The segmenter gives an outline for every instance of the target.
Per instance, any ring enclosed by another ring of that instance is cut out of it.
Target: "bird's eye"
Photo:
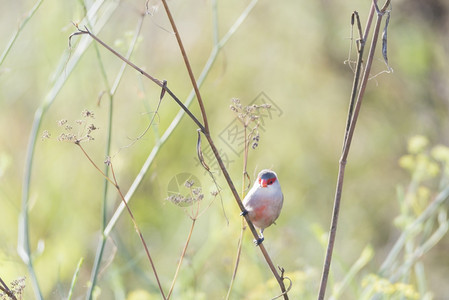
[[[277,178],[272,178],[270,179],[269,179],[267,183],[269,184],[267,185],[270,185],[274,183],[276,179]]]

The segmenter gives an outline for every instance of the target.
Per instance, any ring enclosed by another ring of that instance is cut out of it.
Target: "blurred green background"
[[[229,108],[232,98],[239,98],[243,104],[269,102],[275,109],[261,118],[260,145],[249,153],[248,170],[252,181],[260,169],[271,168],[277,172],[285,195],[284,209],[276,224],[265,231],[266,247],[276,265],[282,266],[294,281],[291,299],[316,299],[325,249],[319,239],[329,226],[353,73],[345,62],[351,43],[350,13],[358,10],[364,27],[371,1],[287,1],[277,2],[260,0],[219,54],[201,90],[213,136],[238,190],[242,191],[243,146],[228,136],[228,126],[235,124],[235,116]],[[103,179],[75,145],[56,141],[62,130],[56,122],[65,118],[74,125],[85,108],[95,113],[95,140],[82,145],[102,169],[108,122],[109,102],[96,50],[91,43],[71,74],[68,63],[77,53],[68,51],[69,35],[77,30],[71,23],[81,22],[92,2],[45,0],[20,33],[0,69],[0,277],[7,283],[26,275],[25,300],[34,298],[29,272],[17,253],[18,227],[27,146],[35,112],[44,102],[58,78],[68,76],[62,89],[44,115],[39,131],[31,177],[29,213],[30,239],[37,276],[45,299],[66,298],[79,258],[85,258],[74,291],[74,299],[82,298],[86,293],[100,235]],[[383,73],[370,80],[347,164],[340,219],[328,295],[358,258],[367,244],[374,248],[374,258],[360,271],[344,299],[358,299],[365,274],[376,273],[400,233],[393,220],[401,213],[397,195],[398,186],[407,187],[411,177],[397,162],[407,153],[407,139],[418,134],[427,137],[430,146],[449,143],[449,75],[448,52],[449,3],[442,0],[393,1],[388,37],[388,54],[393,73]],[[186,116],[161,149],[130,203],[151,252],[164,288],[168,289],[191,224],[187,211],[167,201],[169,181],[181,173],[190,173],[198,178],[205,194],[203,209],[212,199],[213,183],[196,158],[197,127]],[[218,198],[198,220],[173,295],[173,299],[221,299],[226,295],[232,272],[241,225],[238,208],[220,171],[214,173],[222,190],[222,199],[228,225]],[[144,131],[158,103],[160,88],[128,67],[113,101],[112,161],[121,190],[126,192],[158,139],[165,131],[180,109],[166,94],[151,129],[132,146],[123,149]],[[107,244],[98,282],[100,299],[160,299],[152,272],[128,215],[123,213]],[[166,79],[171,90],[183,101],[190,93],[191,85],[172,31],[162,6],[156,1],[149,4],[160,8],[145,18],[132,61],[158,79]],[[213,46],[213,10],[211,1],[173,1],[169,3],[195,74],[199,76]],[[276,296],[278,291],[261,253],[252,243],[252,236],[246,231],[244,237],[241,263],[231,299],[266,299]],[[123,1],[105,1],[106,5],[117,4],[98,36],[122,54],[126,53],[146,1]],[[447,297],[449,239],[445,237],[422,259],[429,289],[437,300]],[[0,0],[0,52],[36,2]],[[250,1],[217,1],[219,38],[227,32]],[[98,47],[110,86],[122,63],[104,48]],[[110,187],[107,205],[108,221],[120,202],[116,191]],[[372,75],[387,69],[377,48]],[[218,168],[203,139],[206,161],[215,172]],[[39,136],[46,129],[53,135],[50,140],[42,141]],[[435,184],[429,183],[432,197],[439,191]],[[199,117],[198,105],[194,102],[190,108]],[[81,37],[73,37],[74,50]],[[353,45],[351,60],[356,58]],[[105,14],[103,7],[96,17]],[[263,292],[273,285],[269,293]]]

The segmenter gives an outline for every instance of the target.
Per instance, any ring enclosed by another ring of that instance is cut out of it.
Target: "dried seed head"
[[[64,141],[75,142],[77,140],[75,135],[70,133],[62,133],[58,136],[57,140],[60,141]]]
[[[41,138],[43,139],[41,140],[50,139],[51,135],[47,130],[44,130],[44,131]]]
[[[251,121],[255,121],[260,118],[258,117],[260,116],[255,115],[251,115],[250,118]]]
[[[85,118],[89,118],[87,117],[94,118],[94,114],[93,112],[86,109],[82,111],[82,116]]]
[[[87,133],[89,134],[93,131],[99,129],[93,124],[89,125],[87,128],[88,132]]]
[[[185,197],[181,196],[183,195],[177,194],[173,194],[175,195],[171,195],[165,199],[177,205],[179,205],[184,202],[185,202]]]
[[[65,119],[60,120],[58,122],[58,126],[62,126],[66,124],[67,122],[67,120]]]

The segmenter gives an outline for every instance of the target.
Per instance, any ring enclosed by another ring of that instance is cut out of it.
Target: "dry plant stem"
[[[188,71],[192,84],[194,88],[201,111],[204,122],[204,126],[202,130],[206,137],[217,160],[237,203],[241,211],[246,211],[240,198],[219,154],[219,153],[210,135],[205,108],[198,88],[190,65],[180,37],[179,31],[178,31],[167,4],[166,0],[162,0],[163,3],[174,32]],[[279,284],[284,295],[284,299],[288,299],[286,292],[285,286],[282,279],[279,275],[270,258],[262,242],[259,247],[275,277]],[[244,215],[244,216],[252,233],[256,240],[259,238],[258,234],[248,215]]]
[[[202,131],[204,131],[204,127],[201,123],[190,111],[176,96],[167,86],[166,82],[157,79],[152,76],[124,57],[119,53],[105,43],[95,35],[86,28],[83,30],[78,28],[79,31],[71,35],[71,37],[82,34],[87,34],[100,44],[129,65],[143,75],[152,81],[167,92],[177,103],[183,109]]]
[[[387,0],[384,6],[377,14],[377,19],[369,52],[365,69],[359,91],[352,118],[351,119],[349,128],[346,131],[344,141],[343,152],[339,162],[339,167],[336,191],[334,201],[334,205],[329,238],[320,286],[318,297],[319,300],[323,300],[325,294],[332,257],[333,249],[335,242],[338,220],[341,198],[344,179],[345,169],[347,158],[352,140],[359,113],[369,76],[377,42],[383,13],[389,5],[390,0]],[[373,0],[363,38],[359,52],[357,69],[361,68],[361,58],[369,31],[373,16],[377,6],[377,1]],[[352,89],[356,89],[358,88],[355,84]],[[355,76],[360,74],[358,69]],[[355,78],[354,83],[359,81]]]
[[[242,223],[242,227],[241,229],[237,248],[236,259],[233,272],[227,294],[225,299],[227,300],[231,297],[230,296],[237,273],[240,260],[242,247],[243,237],[244,232],[246,228],[245,227],[244,221],[245,220],[241,219]]]
[[[243,219],[242,220],[242,225],[240,233],[240,235],[237,247],[236,259],[233,272],[226,297],[225,299],[228,300],[230,296],[237,273],[240,260],[242,247],[243,237],[244,232],[246,228]],[[244,148],[243,165],[242,178],[242,198],[244,198],[245,194],[245,190],[246,186],[245,181],[247,173],[247,166],[248,150],[248,146],[249,146],[247,141],[248,137],[246,132],[247,128],[248,127],[244,126],[244,135],[245,139]]]
[[[114,103],[114,97],[123,76],[127,63],[123,62],[111,88],[108,82],[106,71],[102,62],[98,46],[98,44],[94,43],[98,59],[100,64],[100,69],[109,95],[109,110],[108,119],[107,136],[105,148],[105,157],[110,156],[111,143],[112,139],[112,123]],[[107,239],[106,235],[102,234],[100,237],[91,274],[90,285],[86,295],[86,299],[91,299],[96,285],[97,278],[101,263],[105,246]],[[109,183],[105,177],[103,188],[102,211],[102,215],[101,232],[103,233],[107,224],[107,198],[109,187]],[[145,14],[142,14],[135,31],[134,37],[129,46],[126,56],[129,59],[133,52],[139,35],[141,31],[145,16]],[[109,168],[106,164],[105,167],[104,172],[108,177]]]
[[[156,279],[161,294],[164,300],[167,299],[163,291],[156,269],[150,254],[149,250],[142,234],[139,228],[131,210],[126,202],[119,186],[117,182],[115,174],[112,163],[109,162],[111,173],[113,177],[113,180],[105,175],[104,173],[93,161],[79,142],[74,143],[81,149],[83,153],[86,157],[97,170],[99,172],[115,187],[120,196],[120,197],[125,205],[128,212],[133,223],[135,229],[139,237],[144,248]]]
[[[179,271],[186,253],[189,243],[190,242],[194,227],[196,223],[196,218],[192,218],[192,224],[184,247],[180,258],[178,264],[171,286],[166,299],[169,300],[173,291],[176,280],[178,276]]]
[[[214,154],[226,180],[231,191],[241,211],[246,211],[236,189],[231,179],[229,174],[226,169],[221,157],[212,139],[208,133],[205,135],[209,143]],[[288,295],[284,292],[286,292],[285,286],[282,279],[276,269],[270,257],[265,248],[263,242],[258,246],[261,251],[269,267],[279,284],[281,289],[282,293],[284,293],[284,299],[288,300]],[[254,226],[249,218],[247,213],[244,217],[252,233],[256,240],[259,238],[258,234]]]
[[[128,212],[130,216],[136,231],[138,234],[141,241],[143,245],[148,258],[150,262],[152,268],[162,296],[163,296],[163,299],[167,299],[163,291],[157,272],[146,243],[142,234],[132,213],[132,212],[124,198],[124,196],[121,191],[117,183],[112,163],[110,165],[111,169],[111,173],[112,173],[115,184],[114,186],[115,186],[123,202],[126,206]]]
[[[211,147],[229,186],[241,211],[245,210],[241,200],[230,177],[218,152],[210,136],[209,132],[205,130],[205,128],[191,112],[162,81],[158,80],[147,73],[117,52],[102,41],[87,29],[83,30],[78,28],[78,32],[74,33],[71,37],[82,34],[87,34],[103,46],[140,73],[152,81],[165,90],[195,123],[205,135]],[[283,281],[282,280],[272,262],[263,244],[260,244],[259,247],[263,255],[280,286],[282,291],[284,294],[284,299],[288,299]],[[258,236],[257,231],[247,215],[244,216],[253,235],[257,240]],[[196,97],[200,101],[201,98]]]
[[[209,57],[197,82],[199,88],[205,79],[220,51],[249,14],[256,4],[258,0],[252,0],[243,11],[239,17],[230,28],[220,41],[218,31],[218,20],[216,0],[212,1],[213,21],[214,34],[213,47]],[[125,197],[125,201],[129,201],[152,163],[158,152],[179,123],[186,110],[181,109],[177,115],[162,136],[157,142],[141,169],[127,193]],[[101,259],[101,255],[103,251],[106,239],[112,229],[115,225],[118,218],[125,207],[122,203],[116,211],[103,232],[101,241],[97,251],[95,262],[94,270],[98,270]],[[195,94],[194,91],[189,94],[184,106],[188,107],[192,101]],[[94,285],[94,281],[91,280],[92,283],[90,295],[92,295]],[[114,87],[110,90],[112,95],[113,93]],[[125,60],[124,65],[128,63]],[[202,213],[200,211],[198,218]],[[114,85],[116,87],[117,80]],[[97,277],[93,274],[93,278]],[[90,300],[91,296],[88,297]]]
[[[218,29],[216,23],[216,11],[214,13],[214,36],[217,36],[217,40],[214,40],[214,44],[209,57],[197,81],[198,86],[201,86],[204,82],[208,74],[217,58],[220,51],[221,50],[244,21],[259,0],[252,0],[223,37],[218,42]],[[181,109],[159,139],[157,139],[156,143],[139,172],[134,180],[125,197],[125,201],[129,202],[138,187],[152,164],[156,156],[170,136],[180,123],[181,120],[186,112],[181,106]],[[118,219],[123,211],[125,207],[122,203],[116,210],[110,220],[103,233],[104,236],[108,236],[116,224]],[[190,106],[195,94],[193,90],[188,96],[185,103],[186,107]],[[213,4],[213,10],[217,9]]]
[[[0,277],[0,285],[1,283],[0,290],[2,291],[9,297],[14,300],[17,300],[16,296],[14,294]]]
[[[171,25],[175,34],[185,64],[193,87],[200,107],[204,125],[205,131],[209,132],[209,128],[206,114],[204,106],[199,89],[197,84],[185,50],[178,30],[168,6],[166,0],[162,0],[163,4]]]

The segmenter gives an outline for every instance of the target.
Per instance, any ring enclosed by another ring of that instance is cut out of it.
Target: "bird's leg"
[[[248,214],[249,213],[245,208],[240,214],[240,216],[244,216]]]
[[[255,246],[259,246],[264,240],[263,231],[263,229],[260,230],[260,235],[258,239],[256,240],[254,240],[254,243],[257,245]]]

